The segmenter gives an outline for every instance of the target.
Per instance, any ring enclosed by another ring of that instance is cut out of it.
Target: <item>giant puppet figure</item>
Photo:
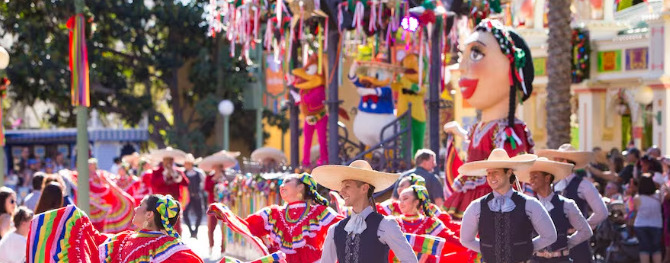
[[[350,68],[349,78],[356,87],[358,93],[361,97],[358,108],[358,112],[354,118],[353,131],[356,137],[364,144],[368,146],[373,146],[379,144],[382,139],[381,132],[384,126],[394,121],[396,117],[394,114],[394,105],[392,91],[389,85],[392,78],[394,66],[388,63],[383,53],[379,53],[373,60],[370,59],[372,55],[372,48],[367,46],[361,46],[359,49],[359,54],[366,54],[366,56],[359,56]],[[389,129],[384,133],[383,138],[388,138],[392,136],[393,130]],[[356,73],[359,68],[361,72]]]
[[[511,156],[527,153],[532,153],[534,144],[531,135],[524,122],[515,117],[516,104],[524,101],[531,95],[534,72],[530,51],[524,40],[516,33],[507,29],[499,21],[486,19],[477,25],[474,31],[464,42],[463,58],[460,64],[461,78],[459,82],[463,98],[471,105],[481,111],[481,119],[469,131],[465,131],[457,122],[451,122],[444,125],[444,131],[468,138],[469,144],[467,150],[467,162],[485,160],[494,148],[502,148]],[[486,177],[477,177],[460,174],[454,181],[452,188],[456,191],[445,202],[446,209],[452,216],[460,218],[470,202],[492,191],[486,182]]]
[[[426,123],[426,118],[424,96],[426,89],[420,78],[425,77],[425,71],[420,75],[420,70],[419,55],[411,53],[405,56],[401,62],[403,72],[397,82],[392,85],[393,89],[398,92],[397,115],[400,116],[409,110],[409,104],[411,104],[412,154],[416,153],[419,149],[423,148]]]
[[[310,159],[313,135],[316,130],[318,140],[320,148],[320,156],[316,166],[328,163],[327,131],[328,119],[327,111],[325,105],[326,94],[325,91],[325,79],[322,73],[319,73],[318,57],[314,55],[309,58],[307,63],[301,68],[294,69],[292,72],[295,78],[295,82],[294,87],[299,89],[299,96],[294,96],[304,117],[304,131],[303,158],[302,165],[309,168],[311,165]]]

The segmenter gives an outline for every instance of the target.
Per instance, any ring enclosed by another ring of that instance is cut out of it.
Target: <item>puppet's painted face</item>
[[[494,36],[488,32],[476,31],[466,39],[460,64],[461,77],[459,84],[463,97],[471,105],[477,109],[484,110],[495,105],[509,96],[510,86],[509,73],[510,67],[508,58],[502,52]]]

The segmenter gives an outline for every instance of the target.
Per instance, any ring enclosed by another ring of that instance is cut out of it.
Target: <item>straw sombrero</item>
[[[514,170],[514,172],[530,168],[538,157],[532,154],[527,154],[519,155],[510,158],[505,150],[497,148],[492,151],[487,160],[468,162],[459,167],[458,172],[463,175],[474,176],[487,176],[487,169],[500,169],[505,168]]]
[[[312,175],[318,183],[327,188],[334,190],[340,189],[342,181],[347,180],[354,180],[363,182],[374,186],[376,192],[382,191],[394,184],[399,177],[399,175],[390,173],[380,172],[373,170],[368,162],[364,160],[356,160],[348,166],[340,165],[325,165],[317,167],[312,171]]]
[[[562,144],[557,150],[549,149],[543,149],[537,151],[537,155],[543,157],[547,157],[548,159],[559,158],[566,159],[571,161],[575,163],[574,169],[582,169],[594,159],[594,155],[593,152],[581,151],[577,151],[572,145],[568,144]]]
[[[253,151],[251,155],[251,158],[253,161],[260,162],[267,159],[272,159],[274,160],[278,163],[285,163],[287,159],[285,154],[281,151],[275,148],[269,147],[262,147]]]
[[[184,162],[187,163],[185,162],[191,163],[196,165],[200,163],[201,162],[203,158],[202,157],[196,158],[190,153],[187,153]]]
[[[232,158],[236,158],[240,156],[242,154],[238,151],[232,151],[222,150],[213,154],[214,155],[224,155],[228,156]]]
[[[138,163],[140,159],[140,155],[138,152],[134,152],[134,153],[127,155],[123,156],[122,158],[122,162],[133,163]]]
[[[200,162],[199,167],[200,168],[205,171],[209,171],[213,170],[215,165],[223,164],[225,170],[226,169],[232,167],[236,165],[237,161],[234,157],[228,155],[226,154],[216,153],[214,154],[206,157]]]
[[[574,165],[567,163],[552,161],[544,157],[539,157],[530,169],[519,171],[515,173],[520,182],[529,182],[530,177],[530,173],[534,171],[545,172],[553,175],[554,179],[553,184],[565,178],[571,174]]]
[[[165,147],[167,148],[156,150],[150,151],[150,158],[155,161],[159,160],[160,161],[161,161],[166,158],[173,158],[175,163],[182,164],[186,157],[186,153],[178,149],[175,149],[171,147]]]

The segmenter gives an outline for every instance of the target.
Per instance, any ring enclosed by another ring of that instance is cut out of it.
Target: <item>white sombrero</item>
[[[317,167],[312,171],[312,175],[319,184],[332,190],[337,190],[341,188],[342,181],[347,180],[354,180],[363,182],[374,186],[376,192],[382,191],[393,185],[400,175],[390,173],[380,172],[373,170],[368,162],[363,160],[356,160],[348,166],[340,165],[325,165]]]
[[[203,158],[202,157],[196,158],[195,159],[193,155],[194,154],[188,153],[185,158],[184,162],[187,163],[187,162],[190,163],[197,165],[198,164],[201,162]]]
[[[150,151],[150,158],[155,161],[161,161],[166,158],[170,158],[174,159],[174,162],[182,165],[186,157],[186,153],[178,149],[175,149],[171,147],[165,147],[167,148],[156,150]]]
[[[251,159],[256,162],[261,162],[267,159],[271,159],[278,163],[285,163],[287,159],[285,154],[281,151],[275,148],[269,147],[262,147],[253,151],[251,155]]]
[[[577,151],[572,145],[568,144],[562,144],[557,150],[551,149],[543,149],[537,151],[537,155],[543,157],[547,157],[548,159],[559,158],[566,159],[571,161],[575,163],[574,169],[581,169],[594,160],[594,153],[585,151]]]
[[[538,157],[532,154],[525,154],[516,156],[510,158],[505,150],[497,148],[492,151],[487,160],[468,162],[459,167],[458,172],[463,175],[474,176],[487,176],[487,169],[501,169],[505,168],[514,170],[514,172],[530,168]]]
[[[548,173],[553,175],[554,179],[553,183],[557,182],[565,178],[571,174],[574,165],[569,163],[564,163],[560,162],[552,161],[544,157],[539,157],[535,162],[532,167],[526,170],[522,170],[515,172],[515,174],[520,182],[529,182],[531,172],[536,171]]]
[[[232,158],[236,158],[240,156],[242,154],[238,151],[232,151],[222,150],[213,154],[214,155],[224,155],[228,156]]]
[[[138,152],[134,152],[134,153],[127,155],[123,156],[122,158],[122,162],[133,163],[138,163],[140,159],[140,155]]]
[[[223,164],[225,170],[226,169],[232,167],[236,165],[237,161],[235,158],[230,156],[226,154],[215,153],[215,154],[205,157],[200,163],[198,167],[207,172],[213,170],[216,165]]]

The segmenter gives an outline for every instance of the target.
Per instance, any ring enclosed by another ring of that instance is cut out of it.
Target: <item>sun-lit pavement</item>
[[[207,263],[219,262],[222,257],[220,249],[221,247],[221,236],[222,234],[220,229],[221,225],[220,224],[214,232],[214,247],[213,251],[211,255],[209,253],[209,247],[207,233],[206,217],[204,217],[198,231],[196,238],[191,237],[188,227],[184,224],[182,224],[182,241],[188,246],[200,257]],[[192,221],[195,222],[195,218],[192,216]]]

